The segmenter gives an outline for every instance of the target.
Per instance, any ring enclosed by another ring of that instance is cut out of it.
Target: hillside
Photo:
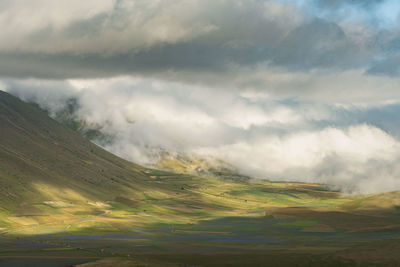
[[[202,162],[194,162],[187,158],[179,160],[165,159],[159,166],[182,174],[145,168],[117,157],[95,145],[69,128],[48,117],[45,112],[6,93],[0,91],[0,265],[11,266],[24,266],[37,263],[48,266],[67,266],[80,263],[89,263],[85,266],[138,266],[181,266],[186,264],[200,266],[252,265],[259,266],[294,266],[353,266],[374,259],[389,265],[400,260],[397,252],[400,248],[400,230],[397,192],[370,196],[344,196],[339,192],[330,191],[322,185],[298,183],[277,183],[253,180],[234,174],[231,169],[216,170]],[[214,178],[206,178],[209,173]],[[220,174],[222,179],[215,179]],[[367,253],[372,250],[377,253]]]
[[[0,136],[0,196],[3,210],[11,211],[15,210],[19,204],[26,202],[38,202],[46,200],[53,194],[55,198],[64,198],[68,200],[80,201],[80,194],[84,199],[111,200],[116,197],[138,191],[141,186],[146,186],[146,176],[143,168],[139,166],[121,159],[109,153],[88,141],[69,129],[61,125],[32,105],[25,103],[6,93],[0,91],[0,123],[1,127]]]
[[[323,188],[316,185],[288,184],[281,183],[275,184],[267,182],[249,184],[246,179],[243,183],[227,182],[184,174],[176,174],[145,168],[117,157],[97,146],[75,132],[47,116],[47,114],[31,104],[25,103],[4,92],[0,92],[0,191],[2,219],[0,223],[7,226],[24,226],[28,229],[32,226],[42,225],[43,218],[51,215],[53,220],[58,219],[56,215],[62,215],[64,221],[68,219],[75,220],[77,215],[93,215],[106,213],[110,216],[114,213],[126,213],[126,209],[146,210],[146,216],[153,212],[152,222],[161,222],[165,220],[181,222],[196,221],[203,218],[254,213],[256,207],[271,206],[283,206],[302,204],[338,196],[337,192],[321,191],[311,191],[310,188]],[[266,212],[259,210],[262,215]],[[143,219],[140,214],[138,220]]]

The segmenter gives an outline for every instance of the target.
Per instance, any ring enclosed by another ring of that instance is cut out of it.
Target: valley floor
[[[384,194],[376,196],[346,197],[337,192],[330,191],[321,185],[290,183],[275,183],[256,181],[229,182],[176,174],[149,169],[143,172],[154,186],[154,190],[144,190],[133,198],[119,196],[112,201],[95,201],[70,191],[60,195],[60,189],[37,185],[44,195],[52,196],[49,200],[37,203],[24,203],[12,214],[3,212],[0,216],[0,266],[68,266],[81,264],[85,266],[400,266],[400,213],[392,201],[397,195]]]

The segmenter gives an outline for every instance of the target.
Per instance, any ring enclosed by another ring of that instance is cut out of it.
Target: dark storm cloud
[[[149,4],[139,1],[135,2],[141,9],[129,6],[127,1],[116,1],[112,7],[87,18],[75,18],[59,27],[54,21],[39,25],[25,34],[15,32],[8,32],[13,47],[3,43],[0,47],[0,75],[14,77],[67,78],[86,77],[99,77],[143,73],[155,73],[166,70],[192,72],[202,71],[225,73],[230,66],[245,67],[266,64],[286,69],[306,72],[315,69],[341,69],[358,68],[370,60],[374,47],[369,46],[369,38],[353,40],[343,28],[334,22],[305,16],[291,4],[285,4],[272,1],[251,1],[247,2],[236,0],[228,3],[220,1],[208,2],[209,9],[205,10],[205,4],[201,5],[199,1],[192,1],[192,9],[184,10],[179,8],[180,1],[166,1],[161,4],[156,2]]]
[[[400,76],[400,65],[399,67],[400,61],[400,54],[394,54],[383,59],[379,60],[376,61],[368,71],[367,73],[371,75],[382,75],[387,76],[396,77]]]
[[[318,68],[339,68],[344,69],[360,67],[366,61],[369,56],[369,51],[351,41],[341,27],[334,23],[321,19],[316,19],[312,21],[301,25],[292,31],[276,48],[269,56],[275,64],[282,66],[299,70],[306,70]]]
[[[388,76],[395,77],[400,75],[400,39],[399,32],[391,35],[386,33],[382,38],[384,40],[381,45],[382,48],[380,53],[376,57],[376,58],[371,64],[368,70],[368,74],[373,75],[384,75]]]
[[[52,54],[27,52],[21,53],[0,53],[0,64],[1,74],[5,76],[22,77],[31,76],[44,78],[99,77],[140,73],[154,73],[167,70],[180,71],[189,71],[222,72],[226,71],[227,67],[233,64],[237,66],[251,66],[264,63],[274,66],[278,66],[297,71],[306,71],[318,68],[334,68],[347,69],[353,67],[360,67],[365,60],[364,56],[369,52],[359,47],[349,39],[341,28],[336,24],[319,19],[299,26],[289,33],[279,42],[269,40],[268,36],[256,43],[246,44],[238,47],[229,45],[230,39],[224,40],[216,44],[211,43],[208,39],[214,37],[208,35],[194,40],[172,44],[161,44],[142,50],[125,52],[116,54],[82,53],[78,54],[68,53],[60,53]]]
[[[371,8],[377,5],[377,4],[381,4],[386,1],[384,0],[314,0],[314,3],[318,6],[322,8],[337,9],[347,6],[355,6],[365,8]]]

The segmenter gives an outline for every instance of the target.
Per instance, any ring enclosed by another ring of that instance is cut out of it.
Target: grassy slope
[[[301,197],[289,193],[290,185],[266,183],[258,185],[249,185],[237,183],[229,183],[203,178],[194,177],[147,169],[121,159],[107,152],[50,118],[44,113],[32,105],[25,103],[6,93],[0,92],[0,190],[1,212],[13,218],[16,224],[20,222],[29,225],[20,218],[28,216],[31,222],[38,219],[34,216],[58,214],[72,216],[76,214],[101,214],[124,213],[124,210],[146,209],[159,217],[151,219],[163,221],[163,215],[185,221],[211,216],[218,213],[237,214],[245,213],[255,208],[274,205],[281,206],[306,203],[319,199],[320,195],[336,195],[335,193],[325,192],[316,193],[309,191],[296,191]],[[274,188],[285,187],[283,195]],[[3,223],[8,220],[3,215]],[[197,209],[190,209],[193,204]]]
[[[91,198],[101,200],[106,200],[121,194],[130,194],[132,190],[136,191],[142,186],[146,187],[146,176],[142,167],[123,160],[94,145],[70,130],[60,125],[38,109],[15,98],[3,92],[0,92],[0,123],[1,127],[0,136],[0,196],[3,210],[14,211],[20,203],[27,201],[36,202],[50,198],[80,201]]]
[[[367,249],[383,247],[378,241],[389,238],[394,242],[394,249],[400,248],[396,241],[400,230],[397,207],[398,193],[352,198],[342,197],[339,193],[326,190],[323,186],[297,183],[250,182],[245,179],[240,182],[230,182],[147,169],[121,159],[103,150],[50,118],[38,109],[0,91],[0,231],[7,242],[3,242],[0,234],[0,257],[21,257],[20,249],[28,244],[35,244],[35,249],[25,250],[26,255],[42,255],[58,257],[74,257],[77,253],[83,257],[102,258],[99,252],[107,245],[107,256],[125,256],[132,253],[151,253],[163,251],[168,254],[159,256],[161,261],[177,259],[181,262],[191,259],[193,264],[203,264],[202,259],[188,256],[190,252],[229,251],[267,251],[295,249],[300,252],[319,253],[343,251],[339,256],[355,260],[365,252],[361,246],[354,253],[352,247],[361,244]],[[35,237],[39,234],[51,234],[57,237],[46,241],[45,245]],[[77,236],[101,237],[95,241],[73,237]],[[105,237],[110,233],[124,233],[125,237]],[[220,256],[220,263],[226,260],[226,256]],[[278,263],[281,256],[273,254],[276,258]],[[72,236],[67,242],[62,238]],[[22,241],[11,237],[23,237]],[[210,256],[213,262],[219,260]],[[77,251],[80,246],[86,249]],[[294,256],[293,263],[299,259]]]

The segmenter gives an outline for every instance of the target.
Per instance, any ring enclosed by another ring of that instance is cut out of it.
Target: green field
[[[379,212],[366,208],[354,209],[353,205],[366,201],[372,202],[372,197],[343,198],[339,193],[322,190],[319,185],[254,182],[249,184],[224,182],[209,179],[170,174],[157,171],[157,178],[149,178],[149,184],[154,183],[155,190],[142,192],[133,198],[122,198],[101,202],[79,195],[80,202],[67,196],[79,196],[73,192],[48,201],[22,206],[17,213],[3,215],[0,261],[30,260],[41,257],[67,262],[72,259],[82,262],[100,261],[104,264],[135,264],[148,266],[170,264],[187,264],[211,266],[221,266],[231,259],[228,255],[232,255],[236,262],[244,259],[239,255],[253,255],[247,257],[263,263],[266,257],[281,262],[283,258],[288,266],[299,260],[306,266],[313,260],[318,267],[321,262],[350,265],[369,262],[371,257],[376,257],[385,263],[396,262],[400,259],[395,252],[400,248],[400,232],[399,215],[394,207],[380,208]],[[47,187],[43,194],[55,197],[57,189]],[[150,169],[146,175],[155,176]],[[28,214],[33,210],[38,214]],[[380,258],[379,253],[386,256]],[[372,250],[373,254],[367,255]]]
[[[53,120],[40,110],[5,93],[0,92],[0,266],[28,266],[36,264],[42,266],[69,266],[79,264],[86,266],[314,266],[400,266],[400,192],[394,192],[377,195],[361,196],[344,195],[339,192],[331,191],[323,185],[296,183],[277,183],[250,179],[224,170],[212,170],[210,177],[203,171],[199,177],[196,172],[187,172],[187,165],[169,160],[161,162],[159,167],[171,171],[164,171],[146,168],[121,159],[96,146],[75,132]]]

